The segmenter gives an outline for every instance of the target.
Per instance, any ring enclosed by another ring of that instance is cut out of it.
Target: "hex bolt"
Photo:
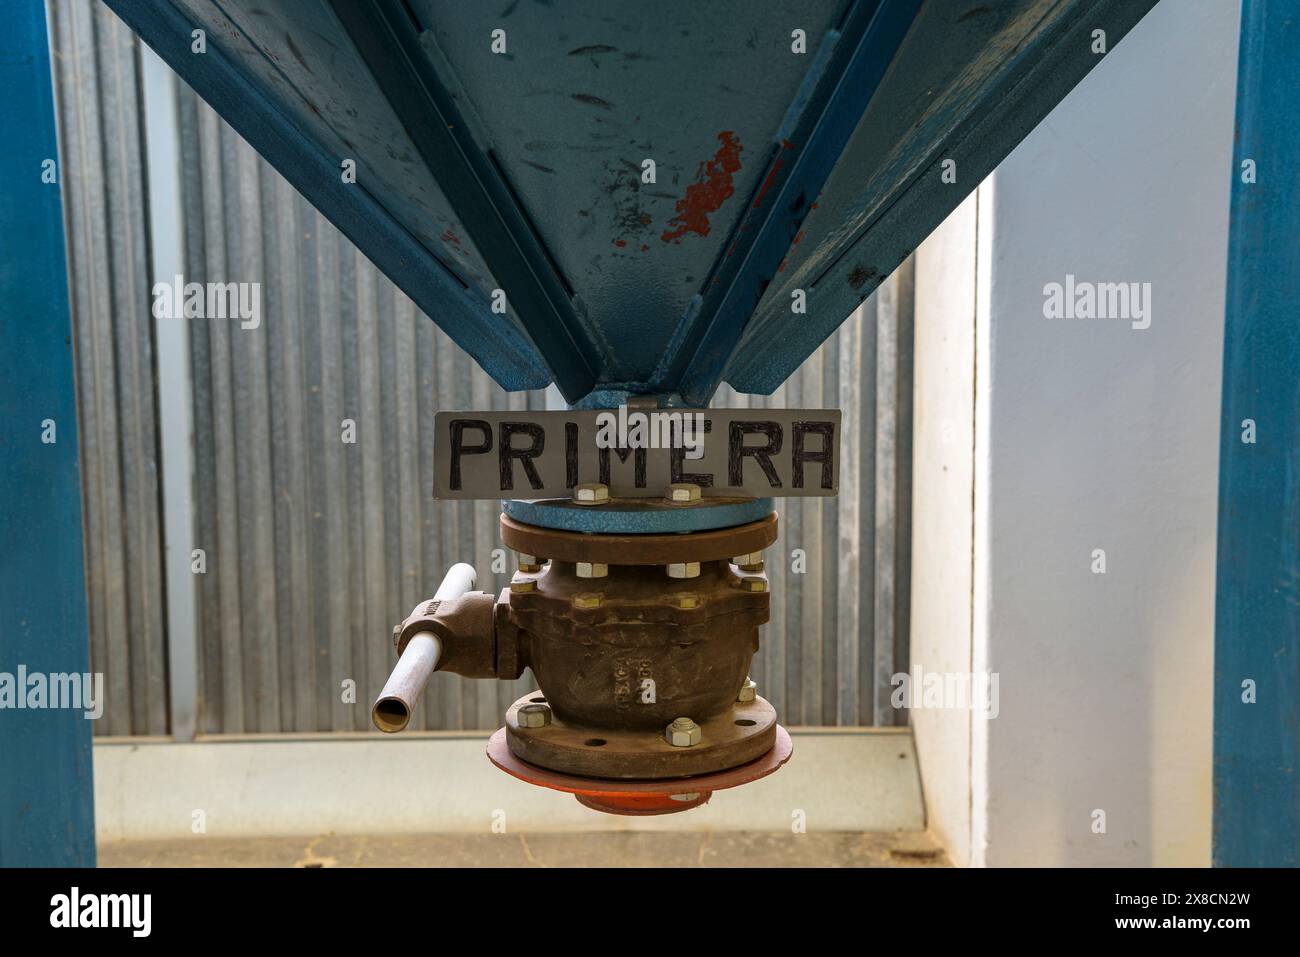
[[[580,609],[592,609],[600,607],[602,600],[602,596],[598,594],[586,594],[576,596],[573,601],[574,607]]]
[[[537,583],[535,579],[528,578],[512,580],[510,584],[510,592],[513,594],[523,594],[535,592],[537,588]]]
[[[766,592],[768,589],[768,583],[765,578],[756,576],[744,576],[739,581],[739,587],[746,591],[755,592]]]
[[[521,552],[517,555],[519,570],[523,573],[539,573],[542,569],[543,560],[536,556],[526,554]]]
[[[588,579],[603,578],[608,575],[608,565],[604,563],[576,562],[576,574],[578,578]]]
[[[753,701],[756,696],[756,683],[748,676],[739,691],[737,697],[738,702],[745,703]]]
[[[764,568],[764,561],[762,552],[755,552],[737,556],[732,558],[732,563],[740,568],[744,571],[753,572],[761,572]]]
[[[698,608],[700,604],[700,599],[698,595],[692,594],[677,595],[675,602],[678,608],[686,610]]]
[[[536,728],[549,725],[551,721],[551,710],[546,704],[528,704],[519,708],[517,714],[517,721],[520,727],[531,728]]]
[[[675,503],[689,503],[699,501],[702,495],[701,486],[691,483],[676,483],[669,486],[668,499]]]
[[[585,506],[595,506],[607,503],[610,499],[608,486],[602,483],[581,483],[574,486],[572,496],[574,504]]]
[[[702,739],[702,732],[699,726],[689,717],[678,717],[665,728],[665,740],[674,747],[689,747],[699,744]]]
[[[679,579],[688,579],[700,577],[701,567],[700,562],[685,562],[683,563],[672,563],[667,566],[667,573],[670,578]]]

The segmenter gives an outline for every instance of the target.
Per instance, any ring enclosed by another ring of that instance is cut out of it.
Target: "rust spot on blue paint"
[[[783,140],[781,151],[776,157],[755,198],[752,208],[757,209],[761,206],[768,192],[775,182],[778,174],[784,163],[784,153],[788,152],[794,148],[789,140]]]
[[[696,182],[688,186],[685,196],[676,203],[676,213],[668,225],[673,228],[667,230],[660,236],[663,242],[677,242],[689,232],[706,237],[710,232],[709,216],[718,210],[734,192],[732,176],[741,169],[740,154],[744,148],[734,131],[722,131],[717,136],[722,144],[711,159],[701,165]]]
[[[870,268],[859,265],[853,269],[848,278],[848,282],[855,290],[859,289],[871,279],[878,277],[879,273],[875,268]]]

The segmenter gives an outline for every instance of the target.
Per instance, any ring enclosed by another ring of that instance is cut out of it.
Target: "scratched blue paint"
[[[42,183],[42,162],[58,156],[44,4],[30,0],[0,0],[0,129],[5,141],[0,157],[0,235],[7,238],[0,269],[0,503],[0,672],[16,677],[21,666],[30,674],[85,673],[89,665],[74,375],[62,212],[58,185]],[[95,862],[91,725],[79,708],[32,710],[0,707],[0,866],[93,866]],[[56,442],[42,442],[45,420],[53,420]]]
[[[844,0],[716,0],[706,3],[611,3],[607,0],[555,3],[442,3],[437,0],[412,0],[411,7],[432,28],[425,47],[435,49],[474,104],[486,144],[495,152],[585,314],[586,324],[601,355],[601,380],[644,392],[679,320],[718,262],[763,180],[769,160],[779,147],[784,117],[814,62],[815,53],[846,7]],[[719,179],[732,193],[697,223],[708,232],[681,231],[676,209],[722,149],[724,132],[737,143],[736,170]],[[507,31],[507,56],[492,56],[485,41],[495,27]],[[807,32],[808,53],[791,52],[793,28]],[[656,183],[642,183],[642,162],[655,160]]]
[[[624,504],[616,500],[601,506],[578,506],[565,499],[537,500],[502,500],[504,514],[524,523],[559,530],[603,534],[659,534],[703,531],[732,527],[760,520],[773,513],[772,498],[726,500],[712,499],[688,506],[665,504],[664,508],[647,508],[643,499],[634,504]]]
[[[586,0],[449,4],[426,0],[222,0],[106,0],[204,97],[506,388],[530,388],[551,377],[571,404],[591,395],[679,394],[692,404],[705,404],[724,379],[743,392],[772,392],[1101,58],[1091,51],[1091,31],[1103,28],[1112,47],[1155,0],[735,0],[664,4]],[[340,153],[359,156],[365,189],[346,188],[336,174]],[[208,54],[195,56],[188,48],[193,27],[208,29]],[[486,309],[497,287],[509,294],[505,316]],[[958,162],[957,184],[940,181],[943,159]],[[789,309],[795,288],[807,293],[806,314]],[[655,162],[655,183],[642,179],[647,158]],[[807,49],[793,49],[800,30]]]
[[[1300,297],[1300,193],[1295,189],[1295,162],[1300,153],[1300,115],[1297,111],[1296,77],[1300,75],[1300,6],[1292,0],[1245,0],[1241,27],[1234,169],[1229,247],[1221,433],[1215,654],[1213,860],[1219,866],[1300,866],[1300,525],[1300,326],[1296,312]],[[1241,163],[1253,160],[1257,182],[1243,183]],[[1243,442],[1244,420],[1255,422],[1255,443]],[[1244,682],[1254,683],[1255,703],[1243,702]]]

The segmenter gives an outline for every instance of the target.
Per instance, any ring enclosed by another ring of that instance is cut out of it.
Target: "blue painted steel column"
[[[1296,182],[1300,149],[1300,5],[1295,0],[1246,0],[1243,6],[1228,270],[1220,471],[1215,682],[1213,860],[1220,866],[1300,865],[1300,575],[1300,192]]]
[[[26,689],[13,687],[19,674],[85,673],[89,667],[73,358],[60,186],[42,181],[48,160],[58,160],[45,8],[41,0],[0,0],[0,133],[5,140],[0,159],[0,381],[0,683],[9,676],[7,699],[0,685],[0,843],[0,866],[92,866],[95,862],[91,742],[91,723],[80,708],[17,709],[14,705]]]

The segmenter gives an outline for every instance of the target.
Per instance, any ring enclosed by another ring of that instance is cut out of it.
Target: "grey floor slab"
[[[199,835],[178,839],[105,842],[99,846],[99,863],[106,867],[568,867],[932,867],[950,864],[942,851],[926,832],[811,832],[803,834],[740,831],[718,832],[640,832],[615,832],[506,834],[323,835],[309,838],[270,837],[235,839]]]

